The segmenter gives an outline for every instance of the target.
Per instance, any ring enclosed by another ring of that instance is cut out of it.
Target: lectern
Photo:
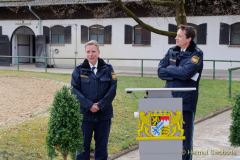
[[[127,88],[124,90],[128,93],[137,92],[146,92],[146,97],[139,99],[138,110],[135,114],[139,119],[138,126],[137,135],[136,139],[139,140],[139,154],[140,160],[182,160],[182,142],[185,138],[184,135],[184,131],[182,126],[183,122],[182,111],[182,98],[172,98],[172,92],[185,92],[189,91],[196,90],[196,88]]]

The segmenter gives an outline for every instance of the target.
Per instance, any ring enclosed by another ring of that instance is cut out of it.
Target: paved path
[[[229,141],[228,143],[229,129],[231,123],[231,119],[230,114],[231,114],[231,110],[230,110],[212,118],[204,121],[195,125],[194,141],[194,145],[193,160],[240,160],[240,147],[236,148],[231,147]],[[138,149],[116,159],[117,160],[139,160],[139,156]]]

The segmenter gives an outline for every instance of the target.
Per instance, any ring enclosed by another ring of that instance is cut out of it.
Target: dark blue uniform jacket
[[[98,58],[98,63],[96,76],[92,70],[91,72],[90,66],[87,59],[84,60],[84,62],[75,68],[72,74],[72,78],[71,83],[73,90],[73,92],[77,97],[80,103],[80,109],[84,116],[84,120],[87,121],[95,121],[111,119],[113,116],[113,111],[112,102],[116,94],[117,82],[116,76],[112,67],[110,64],[106,64],[103,59]],[[100,109],[97,113],[92,113],[90,110],[91,106],[95,103],[97,103]]]
[[[181,92],[173,92],[173,97],[182,97],[183,99],[183,110],[186,111],[191,111],[195,112],[196,110],[197,101],[198,97],[198,92],[199,80],[200,80],[203,67],[203,53],[200,49],[196,47],[196,44],[192,41],[186,51],[180,51],[180,47],[176,46],[172,48],[170,48],[165,56],[160,62],[158,68],[158,75],[162,80],[166,80],[166,87],[171,88],[189,88],[194,87],[198,90],[195,91]],[[191,79],[196,73],[200,74],[196,80]]]

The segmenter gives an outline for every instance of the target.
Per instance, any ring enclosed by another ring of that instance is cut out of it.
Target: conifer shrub
[[[232,123],[230,127],[230,135],[229,137],[231,145],[235,147],[240,146],[240,93],[236,96],[236,100],[232,110],[231,116],[232,120]]]
[[[48,129],[46,139],[47,148],[48,152],[48,156],[52,159],[56,157],[60,153],[62,156],[64,160],[67,160],[68,155],[70,154],[73,160],[74,159],[77,151],[82,151],[83,149],[83,137],[81,127],[80,128],[82,121],[83,117],[79,110],[80,105],[78,101],[75,96],[71,93],[71,89],[67,86],[63,86],[59,91],[57,91],[55,95],[50,113],[50,118],[48,124]]]

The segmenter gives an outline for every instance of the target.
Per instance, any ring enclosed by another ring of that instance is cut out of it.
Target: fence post
[[[47,73],[47,57],[45,57],[45,73]]]
[[[74,65],[76,68],[77,63],[76,60],[76,56],[74,59]]]
[[[231,93],[232,79],[232,70],[230,69],[228,69],[228,77],[229,75],[228,80],[228,97],[231,98]]]
[[[143,77],[143,59],[141,59],[141,77]]]
[[[17,71],[19,71],[19,56],[17,54]]]
[[[215,60],[213,60],[213,80],[215,80]]]

